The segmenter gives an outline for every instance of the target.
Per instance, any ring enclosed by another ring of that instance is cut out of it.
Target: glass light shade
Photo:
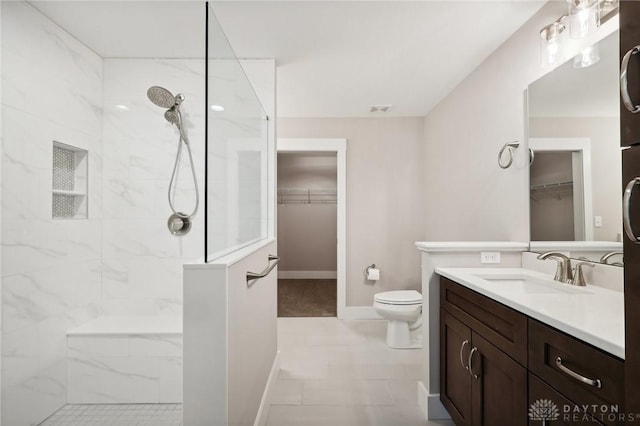
[[[585,68],[590,66],[596,63],[600,60],[599,52],[599,48],[597,44],[588,47],[574,57],[573,64],[573,68]]]
[[[565,57],[564,41],[565,37],[565,26],[561,21],[557,21],[540,30],[540,41],[541,63],[543,66],[547,67],[564,61]]]
[[[568,0],[569,8],[569,20],[570,34],[572,38],[583,38],[597,31],[600,25],[600,5],[599,0]]]

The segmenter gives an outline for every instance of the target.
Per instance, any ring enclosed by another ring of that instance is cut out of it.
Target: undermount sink
[[[503,286],[507,289],[521,291],[530,294],[583,294],[594,294],[584,287],[575,286],[550,279],[535,277],[524,274],[507,274],[477,273],[473,275],[494,285]]]

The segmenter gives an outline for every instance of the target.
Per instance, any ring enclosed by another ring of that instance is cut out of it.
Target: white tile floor
[[[448,426],[454,424],[448,421],[430,422],[423,419],[417,403],[417,384],[422,366],[422,351],[390,349],[385,343],[386,321],[340,321],[335,318],[278,318],[279,349],[281,353],[281,368],[276,384],[268,415],[268,426],[358,426],[362,425],[385,426]]]
[[[63,407],[39,425],[42,426],[143,426],[182,426],[182,404],[68,404]]]

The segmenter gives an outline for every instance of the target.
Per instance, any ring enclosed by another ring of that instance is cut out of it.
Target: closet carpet
[[[337,314],[337,283],[335,279],[278,279],[278,317],[335,317]]]

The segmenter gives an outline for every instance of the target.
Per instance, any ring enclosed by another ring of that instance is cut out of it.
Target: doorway
[[[590,142],[589,138],[531,138],[528,143],[535,154],[534,160],[530,167],[530,240],[535,241],[588,241],[593,239],[592,212],[591,155]]]
[[[278,282],[278,317],[316,317],[337,316],[337,155],[332,152],[289,152],[278,154],[277,218],[278,222],[277,233],[280,260]]]
[[[343,317],[345,306],[345,266],[346,166],[346,139],[278,139],[277,225],[278,249],[280,259],[278,278],[278,316],[332,316]]]

